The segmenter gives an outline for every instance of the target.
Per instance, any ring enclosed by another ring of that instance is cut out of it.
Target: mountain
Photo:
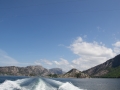
[[[64,74],[59,77],[66,78],[89,78],[89,75],[85,74],[80,71],[76,69],[71,69],[71,70]]]
[[[114,58],[110,59],[103,63],[99,65],[89,69],[85,71],[82,72],[85,73],[93,77],[120,77],[120,55],[115,56]]]
[[[50,71],[50,72],[54,74],[62,74],[65,73],[61,70],[63,69],[57,68],[53,68],[48,70]]]
[[[22,76],[45,76],[49,74],[50,74],[49,70],[46,69],[41,66],[37,66],[39,65],[35,66],[31,66],[23,67],[9,66],[5,67],[0,67],[0,75],[9,75]]]

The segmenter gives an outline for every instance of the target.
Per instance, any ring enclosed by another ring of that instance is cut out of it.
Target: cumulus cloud
[[[79,56],[79,58],[75,59],[72,61],[74,67],[75,66],[77,68],[81,70],[84,70],[94,66],[102,63],[111,58],[115,56],[116,54],[111,48],[107,48],[106,46],[101,43],[95,42],[96,41],[92,42],[88,42],[84,41],[81,37],[78,37],[69,47],[73,53]]]
[[[42,65],[46,64],[47,66],[47,67],[51,68],[56,67],[61,68],[65,71],[67,71],[73,68],[76,68],[80,70],[81,71],[85,70],[97,65],[102,63],[111,58],[112,58],[119,53],[120,53],[120,42],[115,42],[117,43],[113,44],[113,47],[114,49],[106,47],[102,42],[99,43],[95,41],[91,42],[87,42],[85,41],[80,37],[77,38],[72,42],[68,48],[76,55],[79,57],[77,58],[76,58],[71,61],[67,60],[63,58],[59,58],[59,60],[55,60],[49,61],[51,60],[42,59],[38,62],[39,61],[35,62],[38,63],[41,65],[42,62]]]
[[[71,44],[69,48],[73,51],[73,53],[78,55],[81,56],[85,55],[90,56],[100,56],[98,57],[104,56],[111,57],[115,55],[113,54],[115,54],[111,48],[108,48],[103,45],[104,44],[99,44],[96,42],[95,41],[91,43],[83,41],[81,37],[78,37],[80,38],[76,38],[78,39],[76,40]]]
[[[52,65],[53,63],[46,59],[41,59],[34,62],[35,65],[44,65],[42,64],[48,65]]]
[[[120,41],[118,41],[114,44],[113,45],[113,46],[118,47],[120,47]]]
[[[45,59],[41,60],[46,64],[48,65],[52,65],[52,62],[49,61]]]
[[[51,60],[43,59],[37,60],[33,63],[36,65],[41,65],[46,68],[50,69],[51,68],[60,68],[65,71],[67,71],[71,69],[72,68],[73,68],[72,64],[69,63],[69,61],[63,58],[59,58],[59,60]]]
[[[19,62],[13,58],[8,55],[5,51],[1,50],[0,51],[0,66],[13,66],[14,65],[15,66],[19,64]]]
[[[85,56],[86,57],[82,56],[84,57],[80,57],[78,58],[73,60],[72,62],[74,67],[82,71],[83,70],[85,70],[89,68],[97,65],[102,63],[106,61],[108,59],[105,57],[97,57],[93,56],[89,57]]]
[[[57,61],[53,61],[53,62],[55,66],[56,67],[60,68],[65,71],[67,71],[71,69],[71,68],[75,68],[74,67],[70,62],[67,62],[69,61],[63,58],[59,58],[61,59]]]
[[[60,58],[60,60],[58,61],[52,61],[57,65],[68,65],[69,63],[66,59]]]
[[[37,61],[35,61],[34,64],[37,65],[42,65],[41,62]]]
[[[102,42],[99,42],[99,43],[95,41],[91,42],[86,42],[88,41],[83,40],[83,38],[79,37],[77,38],[70,44],[68,48],[76,55],[79,57],[77,58],[76,58],[71,61],[63,58],[59,58],[59,60],[52,60],[52,61],[50,60],[42,59],[35,62],[35,64],[37,64],[42,65],[46,67],[47,66],[49,68],[54,68],[56,67],[61,68],[65,71],[68,71],[73,68],[79,69],[81,71],[88,69],[99,64],[103,63],[107,60],[111,58],[112,58],[119,53],[120,53],[120,41],[117,42],[113,44],[113,48],[109,48],[105,46]]]
[[[120,41],[117,41],[114,45],[113,43],[114,48],[114,52],[118,54],[120,53]]]

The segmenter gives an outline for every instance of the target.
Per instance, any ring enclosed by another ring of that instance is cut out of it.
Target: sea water
[[[0,76],[0,90],[120,90],[120,79],[100,79],[102,78],[96,79],[76,79],[70,78],[72,79],[68,78],[50,78],[34,77],[24,77],[8,76]]]

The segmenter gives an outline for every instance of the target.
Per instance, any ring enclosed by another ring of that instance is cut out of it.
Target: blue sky
[[[0,66],[9,66],[13,65],[18,66],[37,65],[41,65],[47,68],[59,67],[66,71],[72,68],[76,68],[80,70],[84,70],[104,62],[110,58],[114,57],[115,55],[119,54],[120,46],[120,17],[119,19],[120,13],[120,0],[0,0]]]

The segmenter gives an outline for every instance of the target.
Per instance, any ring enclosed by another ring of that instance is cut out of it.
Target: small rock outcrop
[[[85,74],[80,71],[76,69],[71,69],[71,70],[64,74],[59,77],[66,78],[89,78],[89,75]]]

